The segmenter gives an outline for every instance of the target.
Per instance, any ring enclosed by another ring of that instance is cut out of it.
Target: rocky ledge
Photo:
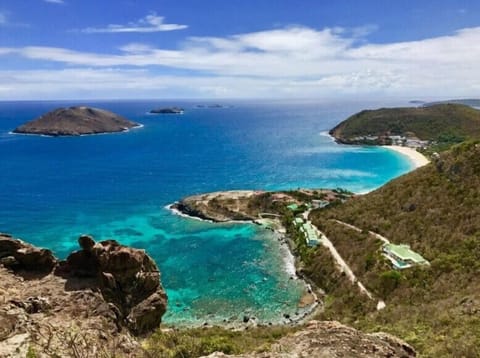
[[[89,236],[80,236],[79,241],[81,249],[70,254],[66,260],[60,261],[48,250],[38,248],[5,234],[0,235],[0,357],[11,357],[25,356],[29,348],[41,356],[106,356],[115,351],[132,357],[141,350],[136,336],[143,335],[159,327],[162,317],[166,310],[167,297],[160,283],[160,273],[155,263],[144,251],[124,246],[113,240],[102,241],[97,243]]]
[[[267,352],[238,355],[226,355],[222,353],[213,353],[207,357],[212,358],[272,358],[305,357],[327,358],[334,357],[376,358],[399,357],[407,358],[416,356],[415,349],[403,341],[395,337],[385,333],[380,333],[366,334],[335,321],[310,321],[306,328],[295,333],[282,338]]]
[[[25,134],[32,134],[52,136],[75,136],[79,135],[121,132],[140,125],[114,113],[101,109],[85,107],[70,107],[68,108],[58,108],[20,126],[13,130],[14,133]]]

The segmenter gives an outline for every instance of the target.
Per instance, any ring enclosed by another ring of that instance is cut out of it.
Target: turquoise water
[[[284,313],[294,315],[304,287],[300,281],[290,279],[278,242],[271,232],[246,224],[212,224],[183,218],[173,214],[164,207],[183,196],[218,190],[243,189],[290,189],[300,187],[343,187],[357,192],[370,190],[411,169],[411,163],[402,156],[384,149],[336,145],[325,133],[338,122],[360,109],[389,104],[359,103],[277,102],[229,102],[230,108],[196,108],[197,102],[170,102],[125,101],[117,102],[0,102],[0,230],[53,250],[62,258],[76,247],[76,238],[82,233],[90,233],[100,240],[112,237],[125,244],[146,249],[154,258],[162,271],[162,280],[170,298],[166,321],[172,323],[220,323],[226,320],[241,320],[244,314],[257,317],[264,322],[281,320]],[[66,138],[52,138],[8,134],[18,125],[56,107],[84,104],[109,109],[145,125],[127,133]],[[156,116],[147,114],[148,109],[163,105],[183,106],[187,111],[181,116]]]

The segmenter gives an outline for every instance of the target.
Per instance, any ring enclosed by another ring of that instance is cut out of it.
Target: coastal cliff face
[[[73,252],[65,261],[58,261],[49,250],[40,249],[5,234],[0,234],[0,357],[12,357],[25,356],[29,350],[40,356],[98,356],[116,351],[128,356],[135,356],[141,351],[136,336],[145,334],[157,328],[166,309],[167,297],[160,283],[160,274],[154,262],[144,251],[126,247],[112,240],[97,243],[89,236],[83,236],[78,240],[82,250]]]
[[[121,132],[131,128],[139,126],[139,124],[128,120],[114,113],[101,109],[85,107],[71,107],[67,108],[60,108],[45,114],[27,123],[20,126],[13,130],[14,133],[27,134],[34,134],[52,136],[72,136],[88,134],[93,134],[117,132]]]

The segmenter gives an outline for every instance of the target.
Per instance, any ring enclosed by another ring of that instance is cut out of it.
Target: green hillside
[[[453,104],[461,104],[470,106],[475,107],[480,107],[480,99],[450,99],[452,100],[437,101],[433,102],[423,103],[424,106],[430,106],[440,104],[452,103]]]
[[[387,308],[381,311],[375,311],[375,303],[361,295],[336,272],[324,248],[318,248],[306,261],[305,272],[327,290],[326,309],[323,318],[335,318],[367,330],[384,330],[400,336],[416,347],[424,356],[435,357],[451,356],[460,357],[480,357],[480,144],[472,142],[457,145],[427,166],[396,179],[379,189],[366,195],[357,197],[341,205],[312,212],[312,220],[331,240],[358,277],[376,297],[386,300]],[[406,243],[431,262],[431,266],[412,268],[401,271],[392,270],[390,264],[380,253],[381,241],[368,233],[368,229],[380,234],[397,244]],[[363,232],[357,232],[339,224],[333,218],[362,228]]]
[[[364,110],[350,117],[331,130],[330,134],[340,142],[350,144],[379,144],[378,140],[371,143],[357,137],[372,136],[399,135],[409,137],[415,137],[421,140],[444,142],[460,142],[467,139],[480,137],[480,111],[468,106],[460,104],[439,104],[426,107],[384,108],[373,110]]]

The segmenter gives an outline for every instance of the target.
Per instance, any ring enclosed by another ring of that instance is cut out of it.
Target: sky
[[[1,0],[0,5],[0,100],[114,99],[227,98],[354,98],[358,99],[379,98],[440,99],[447,98],[478,97],[480,92],[480,0],[163,0]]]

